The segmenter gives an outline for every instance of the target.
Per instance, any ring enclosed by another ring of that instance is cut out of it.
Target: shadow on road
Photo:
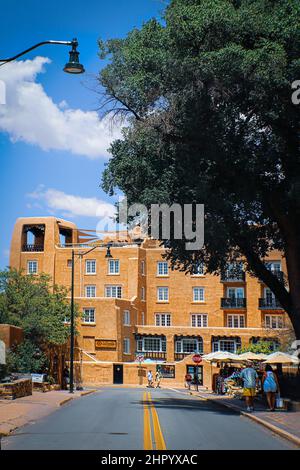
[[[153,404],[157,409],[161,408],[172,409],[183,409],[189,411],[196,412],[194,411],[204,412],[202,411],[211,412],[216,414],[229,415],[235,415],[238,413],[235,411],[224,407],[220,405],[199,399],[188,398],[174,398],[170,397],[166,398],[159,398],[152,395],[151,400]],[[142,405],[144,401],[139,401],[135,402],[132,402],[132,404],[137,404]]]

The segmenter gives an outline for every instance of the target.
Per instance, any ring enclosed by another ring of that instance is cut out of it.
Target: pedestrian
[[[258,375],[256,371],[253,367],[252,362],[248,361],[245,369],[241,372],[240,376],[243,380],[244,389],[243,392],[243,396],[244,396],[246,400],[247,412],[251,412],[254,411],[254,398],[256,394],[256,385],[258,384],[259,380]]]
[[[148,385],[146,386],[150,387],[153,387],[153,377],[152,372],[150,369],[147,374]]]
[[[69,370],[67,366],[65,366],[65,368],[63,370],[63,389],[67,390],[68,388],[69,382],[70,384],[70,375]]]
[[[185,376],[185,384],[186,388],[188,388],[189,391],[191,389],[192,375],[189,373],[187,373]]]
[[[277,377],[273,371],[272,366],[268,364],[267,363],[263,377],[262,382],[263,386],[263,390],[266,395],[269,408],[268,411],[274,412],[275,411],[276,401],[276,393],[279,393],[279,385]]]
[[[160,388],[160,385],[162,377],[160,370],[157,370],[155,376],[156,388]]]

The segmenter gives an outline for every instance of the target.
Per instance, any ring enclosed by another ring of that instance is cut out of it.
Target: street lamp
[[[13,61],[29,52],[34,49],[47,44],[62,45],[72,46],[72,48],[69,52],[69,60],[66,64],[63,70],[68,73],[77,74],[83,73],[85,70],[83,66],[79,61],[79,52],[77,51],[78,43],[77,39],[75,38],[71,41],[59,41],[51,40],[40,42],[18,54],[10,58],[4,59],[0,59],[0,66],[2,66],[9,62]]]
[[[75,333],[74,304],[74,278],[75,256],[83,257],[95,250],[98,246],[98,244],[85,253],[76,253],[72,249],[72,256],[71,287],[71,311],[70,326],[71,330],[70,339],[70,380],[69,393],[74,393],[74,339]],[[110,251],[111,244],[108,244],[106,253],[105,258],[112,258]]]

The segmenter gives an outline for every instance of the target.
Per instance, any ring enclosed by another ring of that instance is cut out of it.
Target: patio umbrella
[[[225,362],[232,362],[238,360],[238,355],[225,351],[217,351],[219,352],[214,352],[203,356],[203,359],[209,362],[218,362],[216,361]]]
[[[246,361],[246,360],[253,361],[262,361],[266,359],[267,359],[268,356],[264,354],[258,353],[248,352],[244,352],[246,353],[239,354],[238,358],[241,360]]]
[[[299,364],[299,359],[295,356],[290,355],[286,353],[280,352],[278,351],[267,356],[267,359],[262,363],[267,364]]]

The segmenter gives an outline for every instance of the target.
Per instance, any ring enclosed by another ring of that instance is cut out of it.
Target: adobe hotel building
[[[272,293],[262,282],[242,272],[232,275],[229,268],[222,276],[206,275],[200,266],[193,275],[172,271],[162,256],[164,251],[155,240],[147,238],[143,239],[140,234],[107,235],[103,241],[92,241],[92,232],[78,230],[73,223],[52,217],[19,218],[15,225],[11,245],[10,266],[32,274],[44,272],[50,274],[55,283],[69,288],[71,283],[71,251],[83,255],[97,243],[98,247],[86,256],[75,256],[75,301],[80,311],[78,322],[79,335],[76,339],[77,362],[84,383],[141,383],[147,369],[156,370],[157,364],[163,364],[164,382],[170,384],[182,384],[188,367],[193,373],[192,353],[197,352],[201,354],[224,350],[235,352],[242,346],[263,339],[271,341],[274,346],[279,343],[283,328],[289,328],[288,318]],[[285,270],[285,263],[279,253],[273,252],[267,260],[268,266],[280,276]],[[211,387],[212,368],[204,361],[199,370],[201,380],[204,386]],[[135,361],[137,354],[143,355],[146,361],[140,365]],[[107,257],[107,243],[111,244],[111,257]]]

